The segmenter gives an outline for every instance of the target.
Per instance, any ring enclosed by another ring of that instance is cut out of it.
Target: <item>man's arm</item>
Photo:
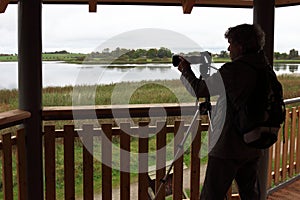
[[[182,72],[180,79],[181,80],[183,84],[192,96],[199,98],[202,97],[209,97],[210,95],[207,87],[205,81],[201,78],[203,77],[197,78],[196,77],[194,73],[191,69],[190,63],[183,58],[181,56],[181,61],[179,65],[178,66],[178,70]]]

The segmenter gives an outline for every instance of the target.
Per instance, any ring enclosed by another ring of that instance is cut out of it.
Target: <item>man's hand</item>
[[[178,66],[178,70],[181,72],[186,69],[189,68],[190,68],[190,63],[181,56],[179,58],[181,61]]]

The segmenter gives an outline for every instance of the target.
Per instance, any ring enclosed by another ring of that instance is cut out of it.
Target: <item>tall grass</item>
[[[194,102],[194,98],[187,92],[179,80],[173,80],[163,81],[158,81],[126,82],[106,85],[92,86],[78,86],[74,87],[70,86],[62,87],[48,87],[43,89],[42,104],[44,106],[70,106],[73,104],[72,99],[80,105],[99,105],[122,104],[140,104],[163,103]],[[277,77],[283,85],[284,97],[285,99],[297,97],[300,97],[300,77],[292,75],[281,75]],[[6,111],[18,108],[18,92],[16,89],[10,90],[0,90],[0,112]]]

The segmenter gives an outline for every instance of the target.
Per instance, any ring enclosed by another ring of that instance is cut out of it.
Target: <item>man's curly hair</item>
[[[242,46],[243,52],[243,54],[252,53],[258,52],[258,51],[262,50],[265,44],[265,34],[264,32],[258,24],[252,24],[254,25],[248,24],[242,24],[237,26],[228,28],[228,29],[225,34],[225,38],[226,38],[231,41],[231,42]]]

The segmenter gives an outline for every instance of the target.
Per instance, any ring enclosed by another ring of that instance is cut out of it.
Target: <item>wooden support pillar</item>
[[[264,31],[266,37],[265,46],[264,50],[269,60],[270,64],[274,65],[273,64],[274,44],[274,25],[275,5],[275,1],[273,0],[254,0],[253,3],[254,6],[253,11],[253,23],[256,23],[260,25]],[[261,194],[261,200],[265,200],[267,197],[267,187],[268,167],[269,151],[267,148],[264,152],[261,163],[260,162],[259,173],[259,186]]]
[[[42,4],[41,0],[19,0],[18,7],[18,71],[19,81],[18,85],[19,91],[19,108],[31,112],[31,117],[24,123],[26,142],[26,174],[27,200],[43,200],[43,175],[42,152],[42,120],[41,116],[42,106],[42,27],[41,12]]]
[[[258,0],[254,0],[253,4],[254,4],[253,14],[253,18],[254,22],[260,25],[264,31],[266,35],[266,41],[264,50],[265,50],[266,55],[268,58],[270,63],[273,64],[274,44],[274,28],[275,8],[275,1],[273,0],[262,0],[264,1]]]

